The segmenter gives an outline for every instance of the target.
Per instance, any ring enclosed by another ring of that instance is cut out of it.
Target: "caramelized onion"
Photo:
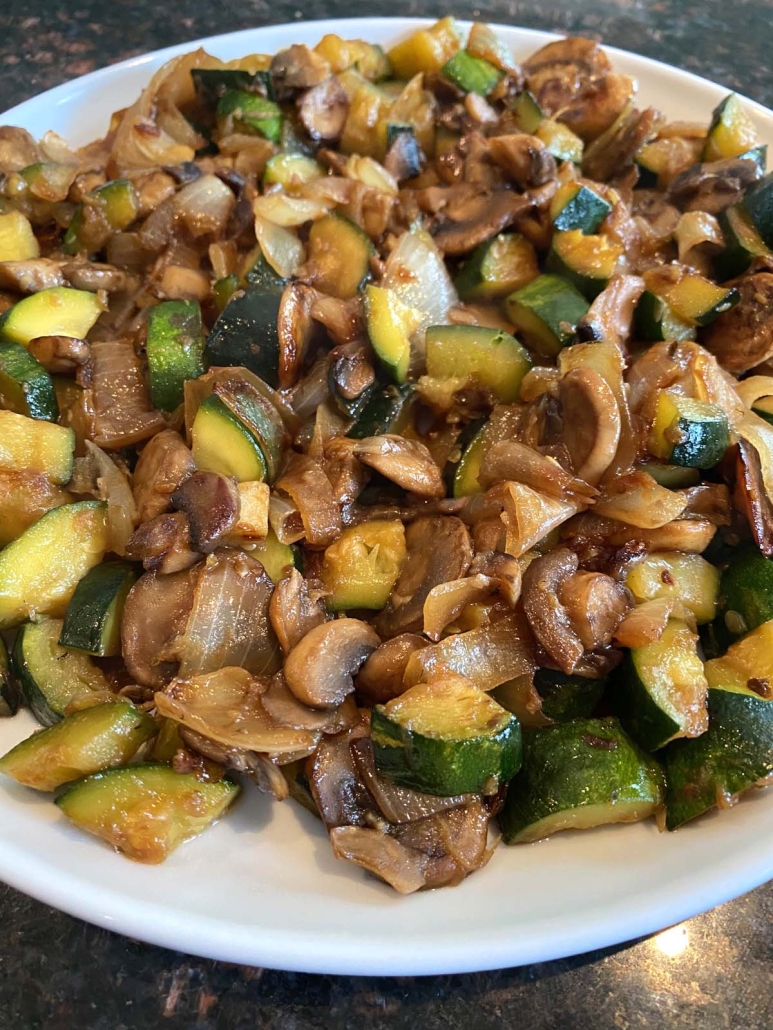
[[[105,449],[119,449],[139,443],[165,428],[166,424],[162,414],[152,408],[147,383],[141,363],[135,352],[131,338],[122,338],[109,341],[95,341],[91,343],[92,365],[91,385],[94,408],[95,430],[94,443]]]

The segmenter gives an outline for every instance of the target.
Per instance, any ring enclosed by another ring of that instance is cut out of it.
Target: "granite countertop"
[[[773,888],[773,883],[653,938],[567,960],[481,974],[410,979],[313,976],[226,965],[155,948],[91,927],[0,885],[0,1030],[142,1030],[149,1027],[296,1030],[308,1028],[482,1028],[514,1025],[527,1030],[578,1027],[612,1030],[665,1027],[671,1030],[769,1029],[773,1024]],[[155,0],[75,0],[66,6],[51,0],[5,0],[0,11],[0,110],[101,66],[163,46],[221,32],[296,19],[361,15],[363,5],[342,0],[274,0],[188,1],[185,5]],[[769,0],[564,0],[559,4],[497,0],[477,6],[457,2],[425,5],[414,0],[370,0],[368,15],[455,15],[583,34],[701,73],[773,107],[773,80],[768,69],[773,35]]]

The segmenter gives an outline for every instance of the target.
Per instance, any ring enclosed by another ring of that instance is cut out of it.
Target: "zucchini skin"
[[[170,412],[182,404],[184,399],[183,390],[185,381],[200,377],[205,371],[203,359],[204,339],[200,306],[195,300],[174,300],[158,303],[149,313],[146,347],[152,404],[157,409]]]
[[[121,646],[120,627],[123,608],[128,593],[138,576],[136,569],[130,563],[117,561],[98,564],[79,582],[68,605],[59,642],[60,646],[99,656],[119,655]]]
[[[271,387],[278,388],[279,344],[276,326],[282,293],[282,288],[262,286],[249,286],[244,290],[234,294],[216,321],[209,335],[204,350],[204,359],[209,365],[226,366],[244,366],[264,380]]]
[[[542,713],[548,718],[558,722],[565,722],[577,719],[589,718],[597,707],[605,691],[606,679],[594,680],[572,675],[568,675],[556,670],[542,668],[537,671],[534,677],[534,685],[542,700]]]
[[[562,348],[576,341],[577,335],[577,323],[588,312],[590,305],[583,295],[570,283],[556,275],[543,274],[521,289],[510,294],[505,301],[507,314],[529,348],[547,357],[555,356]]]
[[[350,438],[363,439],[368,437],[398,432],[407,422],[416,399],[416,392],[413,384],[408,383],[397,385],[393,384],[376,391],[371,395],[361,413],[347,434]]]
[[[749,188],[744,198],[744,202],[752,223],[768,248],[773,248],[773,172],[770,172]]]
[[[42,364],[19,343],[0,343],[0,398],[4,407],[34,419],[56,422],[59,416],[59,408],[52,378]]]
[[[768,559],[755,547],[751,545],[738,550],[722,575],[719,593],[722,599],[724,612],[732,611],[740,615],[746,631],[751,631],[773,618],[773,560]]]

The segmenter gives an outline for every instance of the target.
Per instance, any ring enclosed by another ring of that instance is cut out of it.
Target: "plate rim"
[[[458,935],[432,939],[430,951],[422,938],[415,938],[409,947],[343,932],[323,932],[315,927],[302,932],[274,927],[263,940],[255,930],[195,911],[174,909],[103,886],[82,890],[87,877],[68,873],[57,876],[55,862],[15,844],[0,840],[0,878],[10,886],[72,916],[147,943],[218,960],[313,973],[359,975],[428,975],[471,972],[564,958],[646,936],[734,898],[773,878],[773,851],[765,864],[764,855],[726,856],[693,873],[687,888],[676,895],[673,880],[669,890],[648,888],[631,896],[623,911],[606,909],[584,927],[557,917],[541,921],[537,938],[499,926],[477,953],[459,942]],[[433,23],[431,18],[409,17],[309,19],[256,26],[176,44],[108,65],[31,97],[0,115],[4,124],[23,124],[32,106],[45,100],[51,107],[69,103],[74,90],[89,92],[133,69],[155,67],[174,56],[202,46],[216,49],[246,39],[312,27],[324,32],[367,34],[362,25],[393,34]],[[612,58],[632,59],[654,75],[667,75],[704,92],[728,90],[720,84],[646,56],[602,44]],[[536,47],[563,36],[555,32],[491,22],[492,29],[518,33],[525,46],[532,41]],[[739,94],[758,116],[773,120],[773,110]],[[464,28],[472,24],[466,19],[457,19]],[[410,904],[410,898],[400,898],[398,904]]]

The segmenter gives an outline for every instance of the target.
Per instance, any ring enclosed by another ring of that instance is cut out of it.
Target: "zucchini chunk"
[[[706,706],[707,680],[697,649],[697,636],[682,620],[670,619],[660,639],[629,651],[617,675],[614,694],[618,714],[624,727],[637,743],[647,751],[656,751],[677,737],[696,737],[705,731],[707,725]]]
[[[662,804],[662,774],[657,763],[643,752],[624,732],[616,718],[580,720],[524,733],[524,757],[522,770],[510,785],[504,808],[499,817],[504,842],[509,845],[537,841],[562,830],[594,828],[601,825],[641,821],[653,815]]]
[[[41,420],[32,419],[14,412],[0,410],[0,468],[16,471],[26,470],[44,475],[53,483],[60,485],[67,483],[71,479],[74,461],[75,435],[72,429]]]
[[[731,644],[723,656],[708,661],[705,666],[706,677],[710,687],[722,687],[743,690],[749,689],[761,691],[760,696],[767,695],[767,686],[773,683],[773,622],[767,621]]]
[[[43,365],[19,343],[0,343],[0,404],[3,408],[34,419],[57,422],[59,411],[53,380]]]
[[[250,285],[243,291],[239,291],[234,294],[216,321],[208,337],[204,352],[204,359],[208,365],[223,366],[243,366],[257,375],[273,388],[278,387],[279,345],[276,327],[283,287],[280,280],[278,285],[263,283],[259,285]]]
[[[515,97],[510,106],[518,131],[530,135],[534,135],[544,119],[544,114],[537,100],[528,90],[524,90]]]
[[[100,562],[109,545],[106,503],[90,500],[59,506],[47,512],[0,552],[0,629],[12,627],[33,616],[63,614],[78,582],[94,566]]]
[[[134,186],[129,180],[121,179],[108,182],[98,187],[91,192],[88,203],[89,208],[97,208],[102,216],[105,228],[110,232],[119,232],[125,230],[137,219],[140,209],[139,198]],[[66,254],[74,255],[83,250],[98,251],[105,244],[104,229],[93,237],[87,225],[86,207],[82,202],[76,209],[63,239],[62,248]]]
[[[530,241],[517,233],[503,233],[477,247],[455,278],[455,285],[462,301],[500,299],[521,288],[538,277],[539,268],[535,251]]]
[[[283,118],[281,110],[275,102],[257,93],[250,93],[240,89],[227,89],[219,99],[216,111],[221,132],[227,132],[229,124],[237,132],[255,133],[276,144],[280,143],[282,131]]]
[[[729,425],[726,413],[717,406],[663,390],[659,392],[655,417],[649,439],[649,448],[652,454],[674,465],[706,469],[713,468],[724,456],[729,444]]]
[[[576,719],[589,718],[595,710],[606,688],[606,680],[602,678],[593,680],[578,676],[565,674],[557,670],[541,668],[534,674],[534,686],[542,700],[542,714],[557,722],[566,722]]]
[[[240,791],[239,785],[228,779],[204,783],[191,773],[179,774],[167,765],[145,764],[110,769],[90,775],[72,785],[56,800],[56,804],[74,825],[101,838],[123,855],[136,861],[151,864],[159,864],[183,842],[199,834],[225,813]]]
[[[669,340],[678,341],[696,338],[696,332],[694,324],[678,317],[672,310],[666,301],[651,290],[645,290],[637,302],[634,314],[634,331],[637,339],[649,342]]]
[[[612,209],[611,204],[590,187],[576,182],[570,182],[559,188],[550,204],[550,216],[555,230],[563,232],[572,231],[579,231],[585,234],[593,234],[597,232],[601,224]]]
[[[725,625],[735,636],[755,629],[773,618],[773,561],[765,557],[756,547],[750,545],[735,552],[728,566],[722,575],[720,589]]]
[[[18,710],[20,701],[20,692],[16,680],[12,673],[7,650],[5,643],[0,636],[0,718],[14,716]]]
[[[717,684],[708,691],[709,730],[698,739],[674,741],[663,755],[667,785],[666,796],[666,825],[668,830],[673,830],[720,804],[727,807],[741,794],[770,777],[773,772],[773,704],[750,689]]]
[[[100,656],[111,656],[119,654],[121,649],[121,621],[125,602],[129,591],[138,577],[135,567],[127,562],[116,561],[99,564],[89,571],[77,585],[66,611],[59,643],[62,647]]]
[[[562,348],[576,341],[576,325],[589,309],[589,304],[583,295],[570,283],[556,275],[544,274],[508,296],[505,303],[507,314],[529,348],[541,355],[549,357],[557,355]]]
[[[736,94],[731,93],[714,109],[701,159],[708,162],[739,157],[757,144],[757,134],[753,123]]]
[[[410,338],[422,320],[422,313],[404,304],[393,290],[367,284],[365,288],[365,302],[368,334],[375,353],[393,380],[398,383],[404,383],[407,379],[411,357]]]
[[[37,258],[40,252],[39,245],[29,220],[20,212],[11,210],[6,213],[0,213],[0,261],[24,261]]]
[[[24,624],[19,630],[12,655],[12,666],[27,704],[42,726],[51,726],[63,718],[69,705],[95,692],[109,692],[109,684],[103,673],[86,655],[69,651],[58,644],[63,622],[58,619],[46,619],[40,622]]]
[[[661,294],[676,317],[688,323],[698,326],[706,326],[719,316],[734,307],[740,300],[738,289],[719,286],[702,276],[695,274],[686,274],[672,285],[661,290]]]
[[[152,405],[156,408],[169,413],[183,403],[183,388],[186,380],[198,378],[204,373],[203,351],[205,343],[199,303],[194,300],[174,300],[162,302],[151,308],[148,316],[146,348]]]
[[[325,170],[316,160],[303,154],[284,152],[280,152],[269,159],[264,170],[262,181],[264,186],[275,184],[279,184],[287,189],[310,182],[325,175]]]
[[[142,745],[157,733],[157,725],[154,719],[127,701],[115,701],[94,706],[73,713],[54,725],[38,731],[17,745],[0,759],[0,772],[29,787],[42,791],[52,791],[64,784],[112,766],[122,765],[130,760]]]
[[[463,497],[482,492],[482,487],[478,479],[480,472],[486,444],[485,432],[487,423],[480,425],[463,451],[455,470],[453,482],[453,495],[457,498]]]
[[[767,247],[773,248],[773,172],[770,172],[750,187],[745,194],[744,203],[752,224]]]
[[[534,135],[544,143],[547,149],[559,162],[568,161],[579,165],[582,161],[584,149],[583,140],[578,136],[565,124],[550,118],[544,118],[536,128]]]
[[[215,281],[212,286],[213,297],[218,314],[222,313],[231,298],[237,291],[240,287],[239,278],[236,274],[231,274]]]
[[[375,253],[372,243],[362,229],[343,215],[331,213],[313,223],[309,232],[309,261],[316,269],[315,286],[323,292],[344,300],[354,298],[370,274],[370,259]]]
[[[244,423],[234,415],[218,396],[212,394],[199,405],[192,427],[192,453],[197,468],[235,477],[237,482],[254,481],[265,481],[267,477],[267,466],[260,443],[256,437]]]
[[[329,610],[363,609],[380,610],[385,606],[406,558],[405,530],[400,520],[373,520],[344,530],[339,539],[325,550],[322,571],[323,584],[328,592],[326,603]]]
[[[398,385],[390,385],[373,393],[359,416],[347,434],[350,438],[363,439],[367,437],[392,433],[401,434],[410,422],[416,400],[416,392],[413,384],[407,383]]]
[[[67,287],[51,287],[26,297],[16,303],[0,320],[0,339],[27,346],[32,339],[44,336],[65,336],[78,339],[84,339],[106,306],[97,294]]]
[[[289,567],[296,567],[299,563],[298,550],[291,545],[281,543],[270,527],[265,538],[250,546],[249,553],[259,561],[274,584],[278,583],[284,576],[285,570]]]
[[[753,403],[752,411],[771,425],[773,425],[773,396],[759,398]]]
[[[434,795],[445,796],[468,793],[496,793],[499,787],[513,777],[520,767],[522,754],[520,725],[516,717],[504,709],[487,694],[472,685],[458,679],[418,684],[387,704],[375,706],[372,713],[371,728],[377,770],[399,785]]]
[[[441,70],[441,74],[461,90],[468,93],[477,93],[485,98],[493,90],[503,77],[503,72],[490,62],[483,58],[474,56],[466,50],[459,50],[445,63]]]
[[[625,584],[639,603],[657,598],[673,598],[680,601],[694,616],[699,625],[711,622],[716,616],[719,591],[720,575],[718,570],[700,555],[666,551],[651,553],[643,557],[632,566],[625,580]]]
[[[561,276],[573,284],[588,300],[593,300],[605,287],[614,273],[624,250],[621,245],[603,236],[587,235],[580,229],[574,229],[570,231],[554,232],[546,264],[547,270]]]
[[[421,29],[391,48],[386,54],[396,79],[408,80],[420,73],[438,72],[454,53],[460,49],[461,43],[460,33],[453,17],[446,16],[427,29]]]
[[[525,348],[512,336],[504,331],[486,327],[466,325],[430,326],[426,332],[426,360],[428,376],[440,379],[461,378],[469,385],[486,390],[503,403],[511,403],[519,398],[522,379],[531,367],[531,360]]]
[[[270,74],[266,71],[261,70],[254,72],[239,68],[192,68],[191,75],[197,97],[206,107],[216,107],[218,100],[229,90],[240,90],[253,94],[264,95],[270,100],[276,100]]]
[[[725,240],[725,249],[715,258],[715,270],[720,283],[740,275],[748,269],[752,261],[757,257],[771,257],[771,251],[762,238],[750,219],[748,212],[742,203],[727,208],[717,217]]]

